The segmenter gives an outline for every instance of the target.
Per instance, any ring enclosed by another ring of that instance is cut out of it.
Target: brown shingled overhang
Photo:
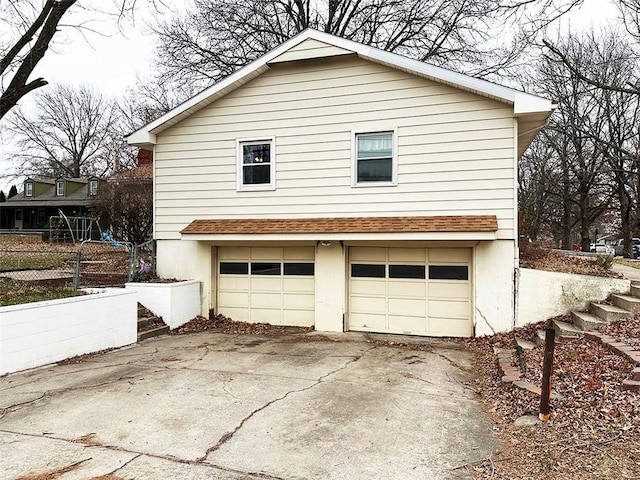
[[[497,217],[492,215],[479,215],[475,216],[443,216],[421,217],[357,217],[335,218],[304,218],[282,219],[237,219],[195,220],[182,230],[181,234],[257,234],[362,233],[462,232],[494,232],[498,230]]]

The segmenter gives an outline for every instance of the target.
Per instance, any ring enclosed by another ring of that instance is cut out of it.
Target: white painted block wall
[[[135,292],[118,289],[106,289],[99,293],[62,299],[11,306],[0,307],[0,375],[45,365],[78,355],[131,344],[137,342],[137,309]]]
[[[125,290],[137,293],[137,301],[157,315],[162,317],[163,321],[172,329],[177,328],[197,316],[201,314],[201,281],[190,280],[172,283],[125,283]]]
[[[518,290],[517,294],[518,302],[516,326],[521,326],[546,320],[553,317],[571,312],[573,310],[587,310],[591,301],[600,301],[605,299],[612,293],[626,293],[630,291],[631,280],[552,272],[522,268],[518,268]]]

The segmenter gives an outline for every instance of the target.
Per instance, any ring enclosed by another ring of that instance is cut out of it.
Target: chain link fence
[[[75,288],[121,286],[130,281],[144,281],[155,277],[155,240],[136,246],[128,242],[87,240],[79,244],[52,244],[29,239],[25,236],[9,242],[4,238],[0,238],[0,282],[27,282],[32,284],[68,286]]]

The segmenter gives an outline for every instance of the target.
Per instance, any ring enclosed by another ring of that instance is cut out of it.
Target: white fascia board
[[[227,241],[248,242],[255,241],[259,242],[266,241],[274,242],[297,241],[392,241],[427,241],[444,240],[448,241],[459,240],[473,241],[484,240],[497,240],[497,232],[401,232],[397,233],[339,233],[271,234],[181,234],[181,239],[199,241]]]

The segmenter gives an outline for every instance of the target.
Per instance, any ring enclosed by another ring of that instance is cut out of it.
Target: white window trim
[[[28,197],[33,197],[33,192],[34,186],[33,182],[26,182],[25,185],[25,196]]]
[[[56,191],[56,196],[64,196],[65,194],[65,184],[64,180],[58,180],[55,185]],[[60,191],[59,186],[62,185],[62,193],[60,193]]]
[[[359,188],[385,186],[398,186],[398,155],[397,151],[398,139],[398,127],[391,127],[389,128],[367,128],[352,130],[351,135],[351,186]],[[392,180],[389,182],[364,182],[358,183],[357,178],[357,147],[356,136],[360,134],[373,134],[376,133],[392,133]]]
[[[89,182],[89,195],[92,196],[96,196],[98,192],[98,180],[94,179],[90,179]],[[92,185],[94,185],[95,183],[95,191],[92,190]]]
[[[236,139],[236,157],[237,169],[236,173],[237,177],[236,191],[259,191],[276,190],[276,147],[275,136],[270,137],[263,137],[241,138]],[[264,143],[269,143],[271,151],[270,154],[270,182],[267,184],[243,185],[243,165],[242,146],[245,144],[262,144]]]

